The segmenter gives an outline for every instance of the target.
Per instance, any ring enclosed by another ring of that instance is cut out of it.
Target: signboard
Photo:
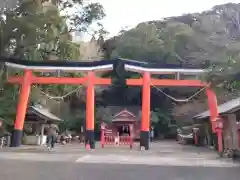
[[[223,122],[221,121],[217,121],[215,127],[219,129],[222,129],[223,127]]]
[[[112,135],[113,133],[114,132],[110,129],[106,129],[105,134],[105,136]]]

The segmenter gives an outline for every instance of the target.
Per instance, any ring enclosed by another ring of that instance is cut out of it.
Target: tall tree
[[[20,0],[15,8],[7,9],[2,9],[0,12],[0,55],[20,57],[20,58],[38,61],[48,59],[53,60],[57,59],[62,60],[78,60],[80,56],[79,45],[72,42],[72,33],[78,31],[85,34],[92,23],[96,23],[105,16],[103,8],[99,3],[88,3],[88,1],[82,0]],[[0,103],[4,106],[0,111],[0,117],[5,118],[8,122],[12,122],[14,115],[18,93],[18,88],[14,86],[10,86],[1,79]],[[66,86],[53,86],[43,86],[33,87],[33,92],[35,88],[49,91],[56,95],[60,95],[72,89],[74,87]],[[8,75],[19,73],[18,71],[8,70]],[[2,65],[1,65],[1,72],[3,78],[6,72]],[[77,10],[73,13],[70,13],[69,8],[72,10]],[[102,26],[100,26],[99,31],[102,30]],[[71,76],[74,74],[69,74],[67,75]],[[11,97],[12,101],[8,98]],[[50,74],[44,74],[48,76]]]

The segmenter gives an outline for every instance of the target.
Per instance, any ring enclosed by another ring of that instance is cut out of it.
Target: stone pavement
[[[77,163],[91,163],[102,164],[100,163],[109,164],[137,164],[148,165],[179,166],[187,166],[194,167],[192,166],[203,167],[240,167],[240,165],[236,163],[231,162],[231,161],[215,159],[199,158],[173,157],[169,157],[143,156],[138,156],[122,155],[110,154],[105,156],[97,155],[86,155],[81,157],[76,160]]]
[[[97,164],[101,163],[108,164],[138,164],[153,165],[176,166],[186,166],[219,167],[238,167],[240,164],[234,163],[230,160],[224,159],[219,158],[217,154],[211,150],[205,148],[181,145],[178,144],[174,141],[160,141],[162,142],[152,143],[150,151],[139,151],[138,144],[136,144],[132,150],[127,147],[107,147],[102,149],[98,143],[96,148],[93,152],[89,152],[84,149],[83,145],[74,144],[74,145],[57,146],[51,153],[44,147],[38,147],[24,146],[20,148],[6,149],[1,149],[0,154],[0,159],[11,160],[37,161],[42,162],[58,162],[85,163],[93,163]]]
[[[136,164],[132,165],[126,164],[112,164],[72,163],[66,162],[62,163],[56,162],[23,161],[9,160],[5,161],[0,159],[0,178],[4,180],[12,180],[16,179],[19,180],[125,180],[123,179],[130,180],[239,180],[240,174],[239,167],[203,167],[189,166],[185,167],[179,166],[164,166],[142,165]]]

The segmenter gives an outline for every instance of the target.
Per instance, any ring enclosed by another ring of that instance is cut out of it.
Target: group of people
[[[0,147],[2,148],[4,145],[4,139],[3,139],[5,135],[5,130],[4,129],[2,120],[0,120]]]
[[[54,124],[49,124],[47,128],[47,142],[46,142],[48,150],[50,150],[54,148],[57,141],[58,134],[59,130],[58,126]],[[2,141],[6,134],[3,124],[3,122],[4,121],[0,120],[0,138],[1,146],[3,146],[3,141]],[[62,141],[61,138],[60,141]]]
[[[7,136],[10,137],[11,133],[7,132],[4,127],[3,122],[4,121],[0,120],[0,146],[1,148],[8,145],[9,143],[9,138],[8,140]]]
[[[72,138],[71,134],[66,134],[58,135],[59,131],[59,130],[58,126],[54,124],[50,124],[47,128],[47,143],[46,143],[49,150],[53,149],[55,147],[55,143],[58,142],[60,142],[62,144],[70,143],[72,139]]]
[[[57,141],[58,134],[59,130],[58,126],[54,124],[49,124],[47,128],[47,142],[46,142],[48,150],[50,150],[54,148]],[[0,119],[0,139],[4,137],[5,133],[3,126],[3,123]],[[154,136],[154,131],[153,127],[151,127],[150,136],[151,141],[153,140]],[[61,141],[63,141],[61,137],[60,140]]]
[[[1,119],[0,122],[0,138],[3,137],[5,132],[4,131],[3,123]]]

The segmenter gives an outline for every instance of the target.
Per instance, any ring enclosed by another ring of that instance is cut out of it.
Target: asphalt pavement
[[[104,149],[97,148],[94,152],[89,152],[84,149],[80,149],[79,145],[61,146],[57,147],[53,152],[49,152],[43,147],[27,147],[20,149],[0,150],[0,179],[3,180],[85,180],[239,180],[240,174],[240,164],[232,162],[231,160],[219,158],[217,154],[209,149],[178,145],[176,142],[161,142],[152,144],[151,150],[147,151],[139,151],[136,147],[132,150],[126,147],[118,148],[108,147]]]
[[[2,160],[0,164],[0,178],[3,180],[71,180],[239,180],[240,174],[239,167],[189,167],[173,166],[169,166],[135,165],[113,164],[77,164],[66,162],[38,162],[28,161],[6,160]]]

